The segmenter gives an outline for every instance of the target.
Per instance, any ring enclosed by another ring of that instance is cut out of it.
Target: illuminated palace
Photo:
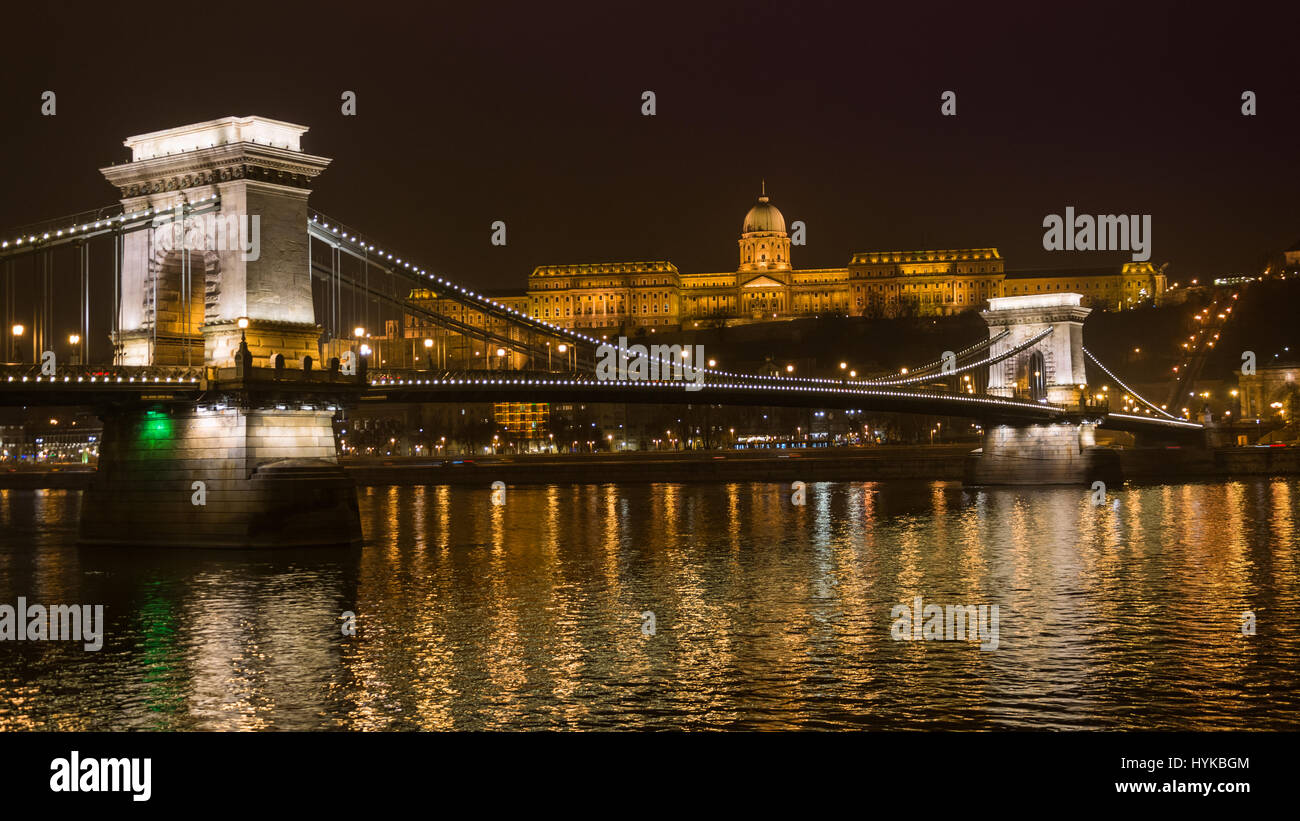
[[[1085,305],[1104,310],[1123,309],[1158,298],[1164,290],[1164,275],[1148,263],[1129,263],[1113,269],[1096,268],[1070,271],[1007,272],[997,248],[857,252],[844,268],[798,269],[792,266],[791,240],[782,212],[771,203],[765,191],[745,216],[738,242],[738,265],[735,271],[685,274],[669,261],[627,262],[538,266],[530,275],[526,292],[492,295],[497,301],[513,309],[560,326],[611,335],[667,331],[831,315],[882,317],[948,315],[983,308],[989,298],[1061,291],[1081,292]],[[440,301],[430,290],[412,292],[412,299],[441,302],[433,309],[452,314],[462,310],[453,300]],[[437,335],[433,328],[418,318],[408,317],[407,339]],[[459,319],[480,326],[483,318],[472,311]]]

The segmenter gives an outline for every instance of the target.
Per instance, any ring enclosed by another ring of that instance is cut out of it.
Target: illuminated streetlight
[[[249,317],[239,317],[236,321],[237,326],[241,332],[241,340],[239,354],[241,358],[247,353],[246,336],[246,330],[249,325]]]

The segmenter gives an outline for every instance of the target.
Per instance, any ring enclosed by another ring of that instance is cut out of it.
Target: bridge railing
[[[0,364],[0,386],[27,383],[55,383],[130,384],[134,383],[191,384],[202,382],[205,375],[202,367],[121,366],[115,365],[60,365],[50,368],[34,364],[8,364]]]

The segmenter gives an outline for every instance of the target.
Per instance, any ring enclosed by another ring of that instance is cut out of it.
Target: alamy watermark
[[[626,337],[620,336],[617,346],[605,343],[597,347],[596,378],[600,381],[687,381],[686,391],[697,391],[703,388],[704,374],[704,345],[652,345],[648,347],[640,344],[628,346]]]
[[[86,651],[99,651],[103,645],[103,605],[55,605],[28,604],[26,598],[19,596],[16,605],[0,604],[0,641],[81,641]]]
[[[126,792],[132,794],[132,800],[138,802],[148,801],[151,796],[151,758],[81,758],[79,751],[73,750],[67,758],[59,757],[52,760],[50,766],[52,773],[49,784],[51,792]]]
[[[238,252],[244,261],[257,261],[260,257],[260,215],[233,214],[229,215],[211,214],[182,216],[182,206],[176,206],[174,221],[155,226],[153,239],[154,245],[159,251],[186,250],[193,252],[213,251],[218,252],[229,251]]]
[[[1075,215],[1074,206],[1065,208],[1065,215],[1049,214],[1043,221],[1043,227],[1047,229],[1043,238],[1043,249],[1051,251],[1131,251],[1133,261],[1145,262],[1151,259],[1152,215]]]
[[[902,603],[893,607],[890,615],[894,621],[891,628],[891,637],[897,641],[938,640],[953,641],[979,641],[981,650],[996,650],[999,643],[999,605],[952,605],[924,604],[922,597],[914,597],[912,607]]]

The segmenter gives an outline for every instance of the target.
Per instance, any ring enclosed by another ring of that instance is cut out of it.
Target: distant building
[[[1106,267],[1008,272],[1002,283],[1002,296],[1013,296],[1057,292],[1073,292],[1083,295],[1083,305],[1102,310],[1121,310],[1157,300],[1164,294],[1167,286],[1164,273],[1147,262],[1128,262],[1120,266]]]
[[[1239,376],[1238,381],[1240,396],[1241,418],[1246,419],[1263,419],[1286,424],[1294,424],[1295,413],[1300,411],[1300,369],[1300,363],[1286,362],[1260,366],[1254,374]]]
[[[493,417],[496,424],[521,445],[523,450],[535,450],[539,443],[546,441],[549,433],[549,407],[547,403],[504,402],[493,404]]]
[[[1284,264],[1286,269],[1291,270],[1300,269],[1300,239],[1297,242],[1283,252]]]

